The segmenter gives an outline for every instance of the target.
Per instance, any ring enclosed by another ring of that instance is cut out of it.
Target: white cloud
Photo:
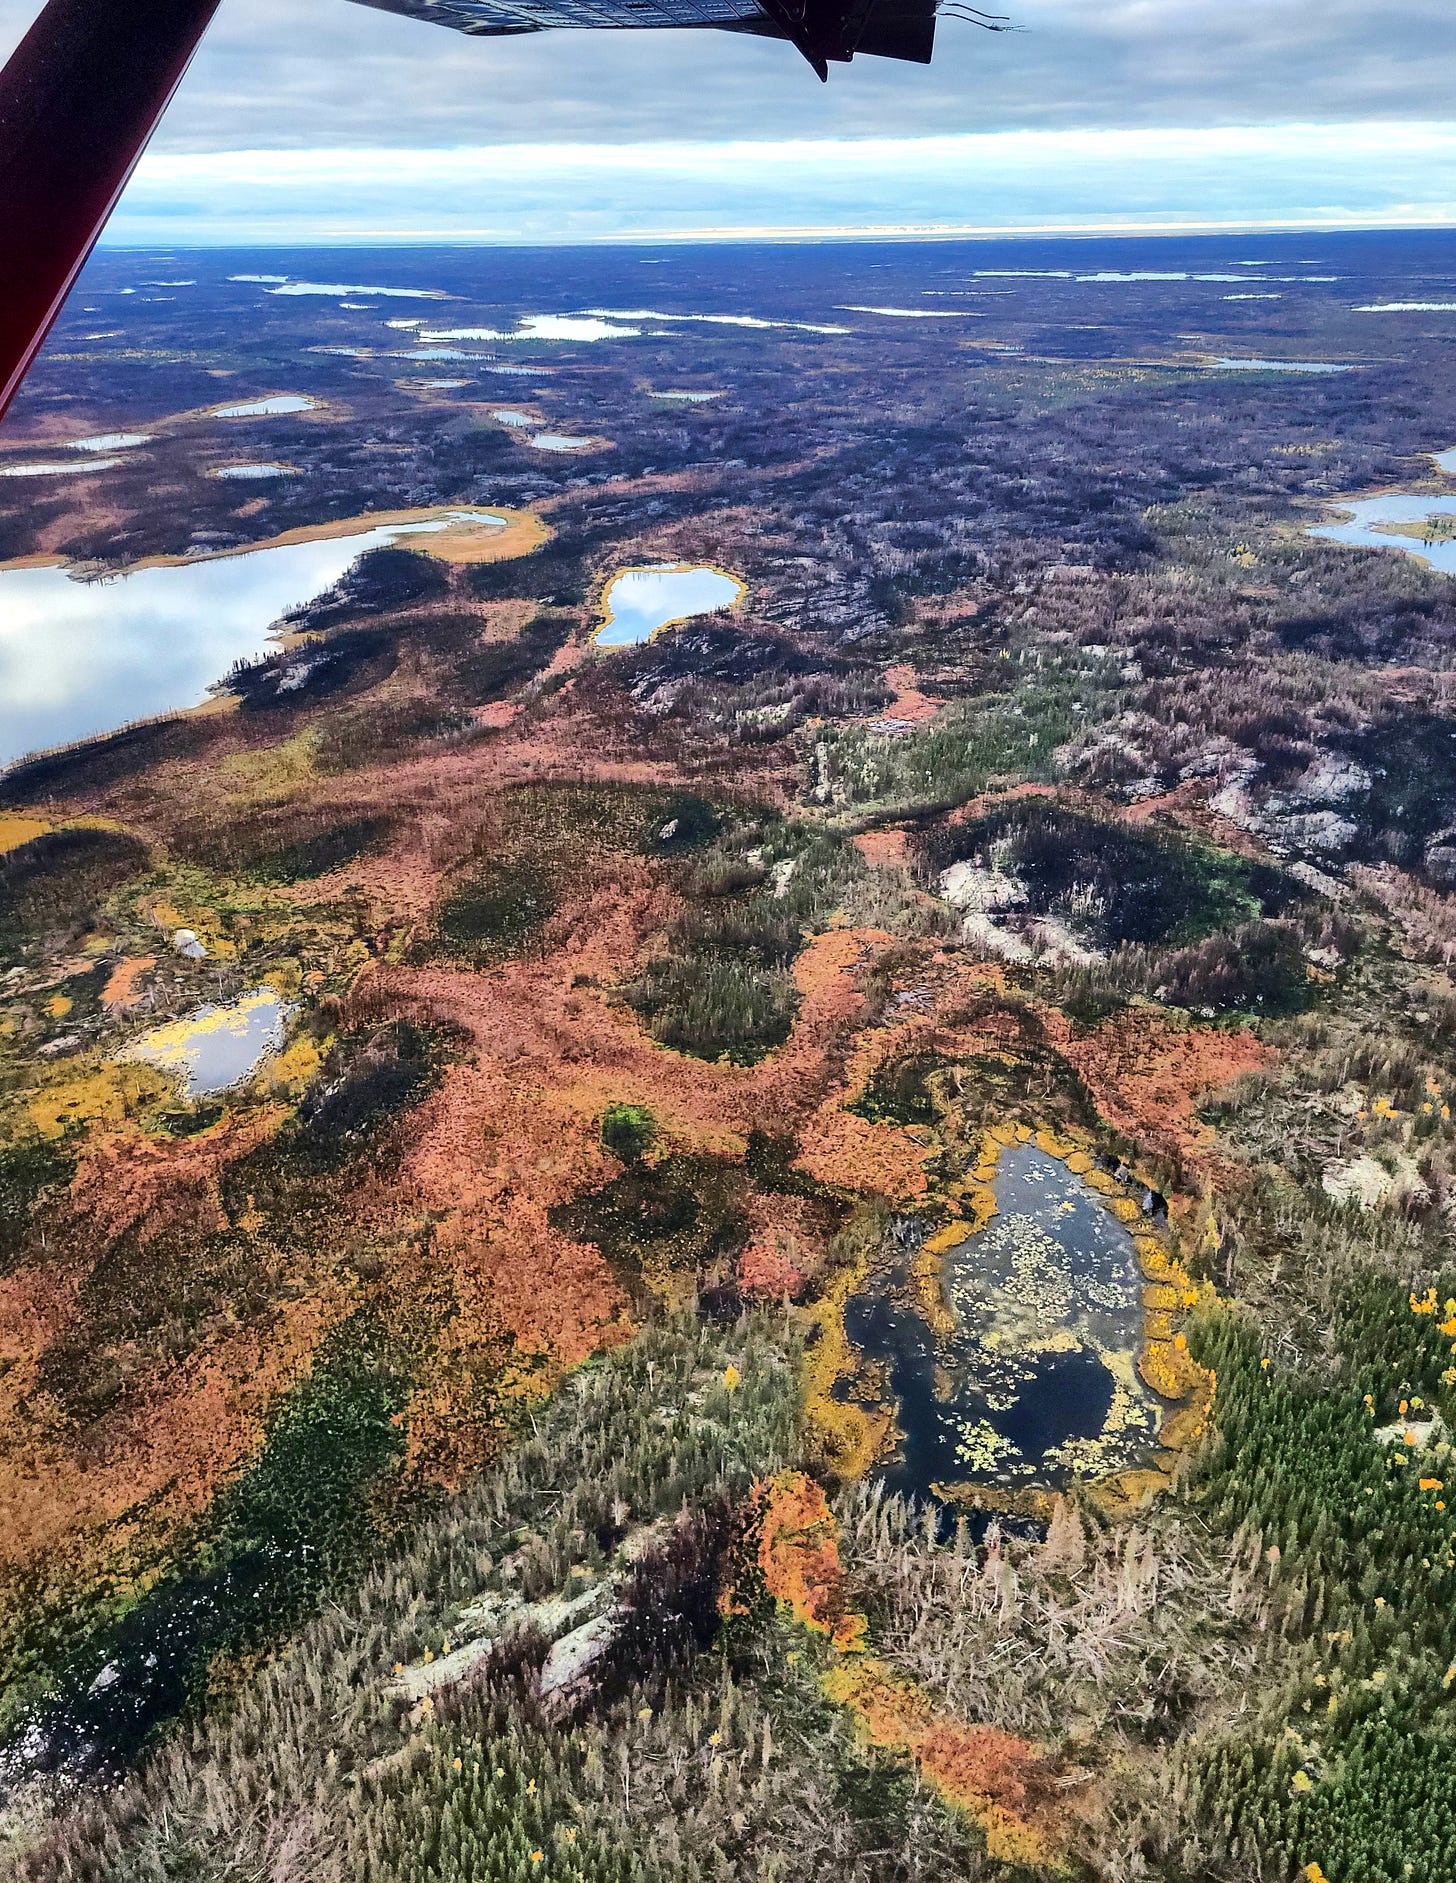
[[[148,156],[138,169],[109,231],[109,242],[151,247],[196,244],[526,243],[840,234],[902,236],[969,233],[1431,225],[1456,221],[1456,124],[1367,123],[1254,129],[1029,131],[919,138],[658,142],[610,146],[521,144],[485,148],[262,151]]]
[[[158,148],[175,151],[379,144],[382,126],[399,146],[582,142],[602,145],[665,138],[908,136],[1013,129],[1443,119],[1456,92],[1456,41],[1446,0],[1279,0],[1236,10],[1219,0],[1003,0],[1021,32],[996,36],[944,18],[930,69],[862,58],[821,86],[798,55],[782,43],[714,31],[556,33],[484,41],[340,0],[230,0],[221,8],[162,128]],[[40,0],[0,0],[0,50],[7,50],[34,17]]]

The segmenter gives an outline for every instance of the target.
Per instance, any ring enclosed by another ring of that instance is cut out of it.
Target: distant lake
[[[71,450],[94,453],[104,453],[143,445],[151,441],[152,434],[117,432],[97,435],[68,441],[67,448]]]
[[[537,449],[556,452],[570,452],[588,448],[593,442],[591,438],[565,434],[546,432],[541,432],[533,435],[528,442]]]
[[[745,585],[733,576],[710,566],[667,565],[623,571],[610,582],[603,597],[604,619],[594,638],[597,646],[616,647],[643,643],[664,627],[689,618],[735,605],[747,591]]]
[[[242,403],[215,407],[210,412],[210,417],[233,419],[302,413],[316,409],[318,401],[303,395],[281,394]]]
[[[489,512],[459,509],[431,519],[374,526],[362,521],[355,532],[186,562],[145,565],[100,579],[82,579],[62,566],[0,568],[0,765],[24,755],[112,730],[127,722],[199,704],[235,662],[268,652],[268,630],[281,616],[332,586],[365,551],[464,522],[505,528],[505,520]]]
[[[210,475],[227,480],[262,480],[294,477],[301,474],[295,467],[271,462],[256,462],[232,464],[216,468]]]
[[[1430,544],[1415,534],[1415,527],[1435,517],[1456,518],[1456,495],[1423,496],[1411,493],[1388,493],[1367,498],[1339,500],[1339,507],[1352,513],[1346,522],[1310,527],[1306,535],[1347,545],[1398,550],[1410,554],[1439,572],[1456,575],[1456,537]],[[1374,525],[1413,526],[1408,533],[1404,528],[1379,530]],[[1444,452],[1437,460],[1443,470],[1451,468],[1440,460],[1456,455]]]
[[[70,475],[88,475],[117,466],[126,460],[116,457],[98,457],[88,462],[79,459],[72,461],[42,461],[0,466],[0,477],[40,477]]]
[[[1320,361],[1280,360],[1229,357],[1216,359],[1208,363],[1212,368],[1231,371],[1279,372],[1309,374],[1338,374],[1357,370],[1353,364]]]

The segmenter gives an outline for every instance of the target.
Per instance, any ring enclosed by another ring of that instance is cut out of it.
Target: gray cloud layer
[[[339,0],[227,0],[154,145],[158,151],[616,141],[664,138],[887,136],[1024,128],[1312,123],[1370,119],[1447,120],[1456,88],[1456,40],[1446,0],[1407,0],[1382,6],[1359,0],[1272,0],[1260,9],[1212,0],[1004,0],[1025,31],[993,37],[952,19],[942,22],[936,63],[929,71],[866,59],[836,70],[825,88],[787,46],[719,33],[557,34],[483,42]],[[37,10],[37,0],[0,0],[0,51],[9,51]]]

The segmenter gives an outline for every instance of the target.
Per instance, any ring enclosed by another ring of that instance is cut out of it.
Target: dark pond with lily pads
[[[945,1301],[954,1316],[954,1331],[937,1337],[916,1299],[911,1274],[916,1251],[907,1246],[845,1310],[845,1332],[869,1362],[878,1363],[895,1406],[900,1442],[881,1472],[888,1490],[924,1498],[955,1485],[1058,1488],[1076,1477],[1098,1477],[1145,1462],[1155,1449],[1163,1401],[1143,1384],[1135,1368],[1143,1332],[1142,1277],[1131,1234],[1095,1193],[1057,1159],[1030,1142],[1002,1150],[992,1183],[998,1212],[982,1230],[972,1230],[941,1257]]]

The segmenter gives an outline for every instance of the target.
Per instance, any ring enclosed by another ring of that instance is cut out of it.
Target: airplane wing
[[[617,29],[717,27],[787,40],[798,48],[824,80],[829,62],[848,62],[858,52],[920,63],[931,61],[938,0],[359,0],[360,4],[440,24],[474,36],[514,35],[558,28]]]
[[[0,76],[0,417],[7,409],[101,231],[219,4],[219,0],[49,0]],[[486,37],[560,28],[625,29],[709,26],[782,38],[797,47],[820,75],[859,52],[925,63],[931,58],[938,0],[360,0],[366,4]]]

